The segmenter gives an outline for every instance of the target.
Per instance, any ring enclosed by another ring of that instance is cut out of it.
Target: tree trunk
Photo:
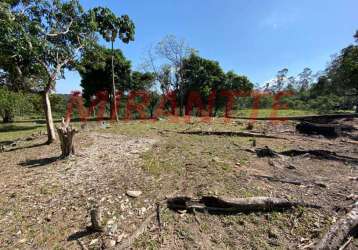
[[[114,56],[113,39],[111,44],[112,48],[112,59],[111,63],[112,69],[112,106],[111,115],[114,114],[114,117],[117,122],[119,121],[118,116],[117,108],[116,93],[115,81],[114,68]]]
[[[78,131],[77,130],[72,128],[69,124],[64,122],[64,120],[63,119],[61,127],[57,127],[57,131],[60,139],[62,155],[61,154],[62,158],[66,158],[74,154],[75,154],[74,136]]]
[[[13,120],[14,116],[11,112],[12,111],[6,110],[5,109],[3,119],[3,123],[11,123],[15,120]]]
[[[183,91],[184,90],[180,89],[180,94],[179,92],[180,96],[180,108],[179,113],[181,117],[184,115],[184,98]]]
[[[48,139],[47,143],[50,144],[56,140],[55,129],[52,114],[52,112],[50,100],[50,90],[45,90],[43,93],[43,102],[45,115],[46,121],[47,131]]]

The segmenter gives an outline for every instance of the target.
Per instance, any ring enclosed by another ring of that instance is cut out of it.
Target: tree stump
[[[103,227],[102,223],[103,219],[102,216],[102,211],[101,207],[97,207],[95,206],[90,209],[90,214],[91,224],[90,229],[94,231],[99,232],[103,231]]]
[[[63,118],[62,121],[62,122],[60,127],[57,127],[57,131],[60,139],[62,153],[61,157],[64,158],[66,158],[70,156],[75,154],[75,148],[74,139],[74,135],[79,132],[78,131],[70,126],[69,123],[65,122]]]

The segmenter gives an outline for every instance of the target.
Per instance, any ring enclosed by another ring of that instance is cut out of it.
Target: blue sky
[[[111,8],[117,15],[128,14],[136,24],[136,41],[128,45],[117,42],[116,47],[122,49],[126,57],[130,60],[135,69],[141,64],[144,55],[149,46],[159,41],[165,36],[169,34],[185,39],[190,46],[198,50],[201,56],[218,61],[226,71],[233,70],[240,74],[248,76],[253,83],[262,83],[273,78],[278,70],[285,68],[289,68],[289,73],[294,75],[302,71],[306,66],[316,71],[324,69],[329,61],[331,56],[353,42],[353,35],[358,28],[358,0],[352,0],[154,0],[150,1],[142,0],[80,0],[84,7],[89,8],[101,5]],[[75,72],[67,72],[65,80],[57,81],[57,93],[69,93],[73,90],[80,90],[80,76]]]

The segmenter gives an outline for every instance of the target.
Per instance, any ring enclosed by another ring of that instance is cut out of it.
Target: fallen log
[[[296,125],[296,129],[299,133],[303,134],[312,135],[322,135],[328,138],[335,138],[341,136],[345,126],[344,125],[334,124],[316,124],[307,122],[303,122]]]
[[[129,249],[137,238],[144,233],[150,224],[152,222],[157,219],[159,230],[161,229],[160,213],[166,207],[172,210],[178,211],[179,210],[187,210],[192,212],[199,211],[207,211],[213,213],[229,213],[248,212],[263,211],[286,210],[299,206],[314,208],[321,208],[320,206],[299,202],[292,202],[286,199],[263,197],[259,197],[236,199],[230,199],[211,197],[204,197],[200,199],[195,199],[187,197],[175,197],[173,198],[168,198],[165,200],[157,203],[156,211],[152,212],[129,237],[124,240],[116,249]],[[165,205],[167,206],[160,206]]]
[[[328,187],[323,183],[315,182],[303,180],[299,180],[295,179],[296,180],[290,179],[283,179],[276,177],[272,176],[254,175],[253,176],[260,179],[265,179],[274,182],[286,183],[289,184],[301,186],[303,185],[307,185],[311,186],[314,185],[325,188]]]
[[[342,218],[335,223],[318,243],[315,248],[317,250],[333,250],[338,249],[344,244],[346,240],[358,230],[358,203],[356,203],[352,210]]]
[[[180,210],[187,210],[190,212],[194,211],[207,212],[217,214],[226,214],[245,213],[258,212],[279,211],[292,209],[294,207],[301,206],[315,208],[320,208],[320,206],[301,202],[293,202],[286,199],[280,198],[261,197],[243,198],[222,198],[207,196],[200,199],[196,199],[188,197],[178,197],[167,200],[167,205],[169,209],[177,211]]]
[[[179,134],[198,135],[205,135],[224,136],[229,136],[248,137],[259,138],[276,139],[280,139],[287,140],[287,138],[275,136],[273,135],[268,135],[260,133],[247,132],[239,131],[181,131],[183,132],[178,132]]]
[[[319,159],[324,159],[338,161],[358,164],[358,158],[348,157],[349,156],[338,155],[337,153],[325,150],[287,150],[289,151],[284,151],[280,153],[281,155],[293,157],[307,154],[312,155]]]
[[[358,158],[356,158],[345,156],[339,155],[334,152],[329,151],[325,150],[296,150],[298,149],[289,150],[281,152],[277,152],[271,149],[266,146],[267,147],[255,149],[255,151],[258,157],[262,158],[267,157],[271,157],[285,156],[294,157],[304,155],[311,155],[319,159],[324,159],[338,161],[351,163],[358,164]]]

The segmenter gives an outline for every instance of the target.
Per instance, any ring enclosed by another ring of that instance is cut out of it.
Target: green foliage
[[[221,91],[225,90],[236,91],[249,92],[253,89],[253,85],[250,81],[246,76],[241,76],[232,71],[225,73],[221,67],[218,62],[206,59],[201,57],[194,53],[192,53],[189,58],[183,59],[182,70],[182,75],[184,83],[186,93],[189,93],[191,91],[198,91],[205,102],[207,102],[210,94],[213,89],[217,92],[216,103],[216,110],[223,107],[225,104],[225,98],[220,95]]]
[[[13,5],[5,5],[2,9],[1,14],[8,17],[3,22],[2,31],[4,35],[1,40],[1,54],[4,52],[7,58],[12,60],[6,63],[8,66],[12,62],[20,66],[20,69],[27,69],[20,74],[32,72],[34,76],[38,78],[38,85],[32,87],[38,90],[48,90],[53,89],[55,80],[63,75],[65,69],[72,69],[83,47],[88,46],[95,40],[92,28],[89,24],[88,14],[83,9],[78,0],[63,1],[29,0],[31,1],[19,1]],[[11,72],[11,69],[5,68],[6,71]]]
[[[218,90],[225,82],[225,74],[218,62],[206,59],[201,57],[194,53],[192,53],[189,58],[184,59],[182,64],[181,71],[182,76],[184,84],[184,88],[187,93],[191,91],[198,91],[201,95],[202,98],[207,99],[212,89]]]
[[[332,90],[339,94],[343,94],[352,93],[358,96],[358,45],[351,45],[346,48],[342,50],[340,55],[335,58],[331,63],[327,70],[327,75],[328,79],[331,83],[333,88]]]
[[[322,77],[318,83],[317,90],[320,90],[329,88],[330,92],[343,97],[353,97],[356,107],[356,111],[358,114],[358,45],[350,45],[342,50],[340,54],[334,59],[326,70],[326,76]],[[355,35],[356,40],[358,37],[358,31]]]
[[[339,103],[342,103],[343,101],[343,97],[341,97],[334,95],[328,95],[324,96],[320,96],[314,99],[310,100],[309,104],[308,104],[311,109],[316,110],[320,113],[331,113],[332,111],[339,110]]]
[[[17,93],[9,90],[5,88],[0,88],[0,115],[2,118],[4,123],[5,122],[12,122],[15,116],[15,115],[19,115],[24,114],[25,111],[29,109],[29,105],[28,98],[24,93],[19,92]]]
[[[232,90],[237,91],[241,91],[245,92],[246,91],[250,91],[253,89],[253,85],[247,77],[245,76],[237,75],[235,72],[231,71],[230,71],[226,73],[226,75],[224,89]]]
[[[91,18],[92,27],[96,29],[102,36],[107,42],[114,42],[118,36],[122,42],[127,43],[134,40],[135,30],[135,26],[131,19],[126,15],[120,16],[122,17],[117,17],[110,9],[102,7],[97,7],[89,11]]]
[[[92,96],[94,95],[99,91],[106,91],[111,94],[112,86],[112,68],[111,64],[112,56],[112,51],[104,47],[98,45],[96,46],[85,50],[81,62],[76,66],[81,76],[81,86],[83,89],[83,96],[88,102]],[[114,73],[116,88],[121,91],[142,90],[148,90],[153,86],[155,79],[154,74],[149,72],[142,73],[137,71],[131,72],[131,63],[124,56],[120,50],[114,50]]]
[[[83,94],[84,98],[88,101],[96,92],[101,91],[107,91],[111,94],[112,82],[112,67],[111,69],[112,52],[111,50],[101,46],[97,45],[97,46],[85,50],[81,62],[76,66],[82,78],[81,82],[81,86],[83,89]],[[114,71],[115,81],[117,89],[124,91],[128,89],[130,84],[131,72],[131,66],[130,62],[124,56],[120,50],[114,50]]]
[[[134,71],[131,75],[130,82],[130,86],[129,84],[128,90],[148,90],[153,86],[155,79],[155,75],[152,73],[148,72],[142,73],[143,72]]]

